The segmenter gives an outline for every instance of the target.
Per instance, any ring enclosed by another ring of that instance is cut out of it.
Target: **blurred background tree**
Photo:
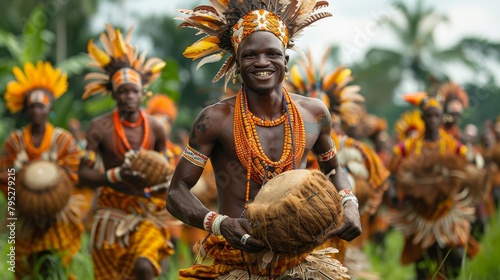
[[[498,88],[495,93],[495,83],[493,69],[485,69],[480,61],[485,61],[486,57],[496,59],[496,63],[500,62],[498,51],[498,43],[491,43],[481,38],[470,38],[464,39],[456,45],[445,49],[438,48],[435,43],[436,37],[435,32],[437,27],[448,22],[446,15],[438,12],[431,6],[427,7],[422,0],[418,0],[413,7],[406,2],[396,2],[394,6],[397,12],[397,16],[380,20],[383,28],[389,28],[397,40],[396,44],[391,48],[372,47],[366,53],[364,59],[354,64],[353,69],[356,83],[362,86],[368,110],[373,113],[387,118],[390,128],[402,112],[409,108],[401,103],[400,95],[412,91],[434,91],[437,83],[441,83],[450,79],[449,67],[463,67],[470,72],[478,74],[479,69],[488,77],[487,88],[492,95],[498,95]],[[484,86],[470,84],[466,87],[475,90]],[[480,104],[490,108],[485,111],[499,111],[488,104]],[[479,123],[483,122],[487,116],[473,119]],[[478,60],[477,55],[482,55],[483,60]],[[463,85],[463,81],[453,81]]]

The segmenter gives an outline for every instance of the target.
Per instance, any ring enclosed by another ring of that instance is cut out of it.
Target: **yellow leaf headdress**
[[[67,79],[67,74],[60,71],[62,70],[53,68],[50,62],[44,62],[40,61],[35,65],[30,62],[26,62],[24,65],[24,72],[19,67],[15,66],[13,69],[13,73],[16,79],[8,83],[5,94],[6,106],[12,113],[16,113],[22,110],[25,103],[25,99],[29,93],[37,89],[45,90],[47,92],[51,93],[53,100],[57,99],[67,91],[68,84]]]
[[[399,142],[411,137],[413,138],[417,138],[423,134],[425,129],[425,125],[422,119],[420,110],[412,110],[402,114],[395,124],[395,134],[397,138],[398,142]]]
[[[211,6],[201,5],[191,10],[182,9],[178,11],[189,16],[176,18],[185,21],[178,26],[197,29],[199,34],[205,34],[205,36],[185,49],[184,56],[196,60],[202,58],[198,64],[197,69],[205,64],[220,61],[226,54],[230,54],[213,79],[214,84],[224,76],[226,85],[236,69],[236,49],[245,36],[255,31],[262,30],[271,32],[277,36],[287,48],[295,50],[301,55],[301,51],[294,45],[294,40],[304,28],[323,18],[331,16],[329,12],[318,11],[328,6],[328,1],[308,0],[209,0]],[[257,18],[265,24],[259,24],[256,20]]]
[[[307,65],[303,60],[293,65],[290,71],[290,79],[287,85],[291,86],[292,90],[299,94],[322,99],[329,109],[331,113],[338,115],[343,123],[349,126],[353,126],[359,123],[363,116],[364,110],[362,106],[365,99],[359,92],[362,88],[357,85],[347,85],[354,79],[351,75],[351,70],[343,66],[338,67],[331,73],[325,74],[325,66],[329,52],[328,48],[324,54],[318,71],[316,70],[311,58],[310,52],[305,53],[310,64]]]
[[[100,40],[103,46],[104,51],[95,45],[92,39],[88,41],[88,53],[93,61],[90,65],[97,68],[99,72],[93,72],[89,73],[85,76],[85,80],[90,81],[85,87],[85,91],[82,98],[85,99],[91,96],[99,93],[104,94],[108,93],[122,84],[128,82],[143,86],[147,86],[159,77],[161,71],[166,63],[159,58],[153,57],[146,60],[146,52],[139,54],[139,50],[131,45],[131,35],[133,27],[129,29],[124,40],[120,30],[114,28],[109,24],[105,24],[107,34],[103,32],[100,36]]]

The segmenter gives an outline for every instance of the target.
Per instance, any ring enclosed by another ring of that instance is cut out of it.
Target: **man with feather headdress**
[[[189,141],[172,179],[167,198],[167,207],[173,215],[189,225],[208,231],[207,237],[195,247],[200,257],[212,259],[212,264],[198,263],[191,268],[180,271],[180,279],[302,279],[306,278],[341,279],[346,278],[345,269],[338,261],[325,257],[320,259],[312,254],[290,255],[283,254],[251,258],[266,250],[267,244],[250,235],[252,227],[244,215],[248,205],[271,178],[288,170],[305,168],[309,149],[320,157],[320,166],[325,174],[336,174],[329,177],[344,198],[345,223],[337,229],[325,232],[329,236],[337,235],[345,240],[352,240],[361,233],[356,197],[352,193],[347,178],[338,164],[335,146],[330,136],[331,118],[327,108],[320,100],[289,93],[283,86],[283,81],[288,72],[288,61],[287,48],[295,49],[294,39],[305,27],[332,14],[320,10],[328,5],[327,1],[305,0],[271,0],[267,1],[249,0],[210,0],[211,6],[201,5],[192,10],[180,10],[187,15],[180,26],[194,28],[207,35],[187,48],[184,54],[187,58],[201,59],[199,66],[222,59],[226,53],[230,55],[214,78],[214,82],[224,77],[226,84],[240,73],[243,83],[237,95],[223,100],[202,110],[196,119],[191,131]],[[218,192],[219,212],[211,212],[190,191],[200,177],[209,158],[214,170]]]
[[[120,30],[106,24],[107,34],[103,32],[99,38],[105,50],[98,48],[91,39],[88,45],[88,53],[98,71],[87,74],[85,78],[88,82],[83,95],[84,99],[99,93],[104,94],[110,93],[116,102],[116,109],[111,113],[107,113],[92,120],[87,135],[87,147],[79,168],[80,182],[87,186],[98,189],[97,202],[98,208],[93,218],[91,234],[91,247],[95,279],[151,279],[161,274],[161,261],[173,253],[173,246],[170,241],[170,235],[167,225],[168,214],[165,209],[165,201],[166,189],[164,184],[157,188],[145,188],[146,175],[130,167],[129,156],[144,151],[153,150],[165,156],[166,134],[164,127],[153,117],[140,109],[145,87],[158,78],[165,64],[160,58],[146,58],[145,53],[140,54],[130,43],[132,27],[124,39]],[[100,157],[104,166],[104,173],[95,168]]]

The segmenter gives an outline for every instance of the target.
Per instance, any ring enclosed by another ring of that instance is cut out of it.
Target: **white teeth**
[[[257,72],[256,75],[259,76],[267,76],[271,75],[271,72]]]

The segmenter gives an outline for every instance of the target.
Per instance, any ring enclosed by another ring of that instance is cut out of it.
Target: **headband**
[[[288,30],[286,26],[277,15],[271,12],[265,10],[259,9],[260,10],[255,10],[248,13],[244,16],[233,26],[233,30],[231,38],[231,42],[236,52],[237,52],[239,46],[245,37],[257,31],[267,31],[273,33],[283,44],[286,47],[288,43]]]
[[[40,103],[47,107],[50,106],[51,102],[50,98],[44,91],[40,90],[34,90],[29,94],[26,102],[27,106],[28,106],[35,103]]]
[[[129,83],[137,85],[138,87],[142,87],[142,79],[140,74],[134,70],[126,67],[127,68],[122,68],[115,72],[113,75],[111,79],[113,91],[116,91],[121,85]]]

